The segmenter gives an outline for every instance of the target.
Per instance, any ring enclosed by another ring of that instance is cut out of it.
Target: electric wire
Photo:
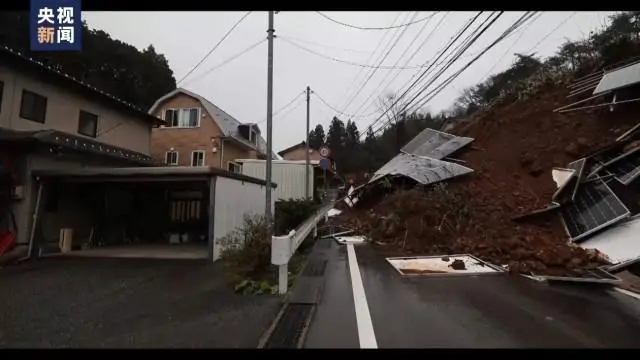
[[[183,81],[205,61],[222,43],[235,29],[239,24],[251,14],[251,11],[248,11],[236,22],[214,46],[214,47],[209,50],[205,56],[188,71],[177,83],[179,84]]]
[[[316,11],[317,14],[332,22],[348,27],[357,29],[362,30],[386,30],[398,28],[405,27],[425,21],[429,19],[435,15],[435,13],[427,16],[423,18],[417,20],[413,20],[408,23],[393,26],[385,27],[368,27],[358,26],[342,22],[332,18],[322,12]]]

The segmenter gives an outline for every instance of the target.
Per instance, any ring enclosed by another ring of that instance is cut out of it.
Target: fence
[[[322,219],[326,219],[328,211],[333,208],[334,202],[332,201],[327,204],[323,205],[317,212],[306,220],[295,230],[284,236],[272,236],[271,259],[272,264],[278,266],[278,284],[279,294],[286,294],[288,285],[288,263],[300,245],[313,230],[316,237],[317,233],[317,225]]]

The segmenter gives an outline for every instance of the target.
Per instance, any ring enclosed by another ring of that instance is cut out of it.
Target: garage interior
[[[102,169],[94,173],[90,171],[42,171],[34,173],[38,180],[32,241],[38,256],[72,256],[187,259],[206,259],[212,257],[212,221],[207,214],[213,213],[211,195],[216,178],[209,173],[209,169],[152,168]]]

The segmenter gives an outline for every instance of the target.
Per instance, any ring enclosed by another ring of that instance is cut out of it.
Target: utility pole
[[[268,11],[268,53],[267,96],[267,137],[266,141],[267,149],[266,172],[266,186],[265,195],[266,199],[265,210],[265,219],[267,227],[267,238],[270,243],[271,240],[273,224],[271,203],[272,193],[272,129],[273,95],[273,50],[274,28],[274,11]]]
[[[307,86],[306,91],[306,99],[307,103],[306,116],[306,138],[305,142],[306,146],[306,150],[305,154],[306,156],[305,179],[305,194],[307,199],[311,198],[310,197],[309,180],[310,182],[310,169],[309,171],[310,163],[310,153],[309,155],[310,147],[309,141],[310,121],[310,88],[311,87]]]

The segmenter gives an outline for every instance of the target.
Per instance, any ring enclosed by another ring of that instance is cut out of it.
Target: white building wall
[[[278,185],[274,190],[275,200],[303,199],[305,196],[305,166],[304,162],[272,161],[272,181]],[[264,180],[266,179],[266,161],[262,160],[241,160],[242,164],[242,174]],[[309,169],[310,176],[309,181],[309,187],[310,195],[313,196],[313,185],[314,175],[313,166],[310,164]]]
[[[217,260],[220,256],[222,248],[219,244],[218,239],[224,237],[242,226],[246,215],[264,215],[265,207],[265,194],[266,186],[230,178],[221,177],[217,177],[215,189],[214,232],[215,244],[214,242],[213,261]],[[272,195],[271,209],[273,215],[275,199]]]

